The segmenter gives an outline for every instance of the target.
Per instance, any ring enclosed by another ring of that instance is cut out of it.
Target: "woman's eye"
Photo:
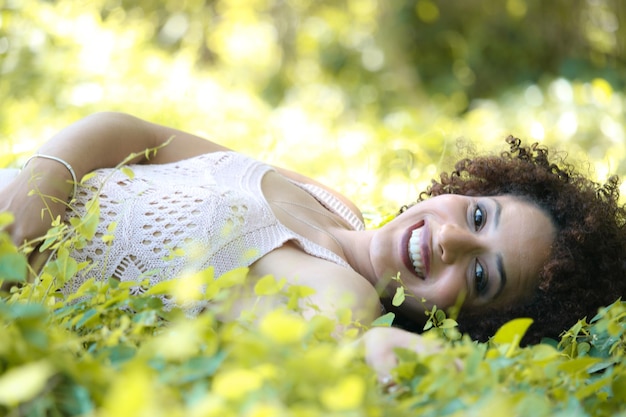
[[[473,218],[475,230],[479,230],[484,226],[485,220],[485,214],[480,206],[476,206],[475,210],[474,208]]]
[[[475,266],[475,287],[477,294],[483,294],[487,286],[488,280],[483,267],[477,260]]]

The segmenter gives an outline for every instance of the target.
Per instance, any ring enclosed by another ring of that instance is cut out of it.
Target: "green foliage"
[[[525,319],[518,319],[504,325],[488,343],[475,343],[464,337],[448,344],[439,354],[424,357],[407,350],[400,352],[400,363],[394,372],[400,383],[390,392],[398,403],[409,404],[415,415],[433,416],[448,415],[532,415],[542,416],[564,415],[617,415],[623,412],[624,344],[626,303],[617,302],[599,313],[589,325],[583,320],[565,333],[558,347],[549,341],[533,346],[519,347],[519,342],[531,322]],[[577,338],[580,343],[587,343],[592,347],[583,354],[570,351],[572,340]],[[445,320],[439,320],[439,327],[446,327]]]
[[[602,310],[589,324],[584,320],[565,333],[559,345],[549,342],[520,348],[519,342],[530,322],[522,320],[506,324],[489,343],[476,343],[465,337],[448,337],[447,330],[455,329],[455,322],[434,308],[427,334],[442,341],[441,351],[427,357],[408,350],[398,350],[399,363],[393,374],[397,384],[390,387],[380,386],[373,371],[363,363],[363,353],[350,337],[335,339],[332,334],[337,321],[319,315],[307,322],[288,307],[264,313],[252,311],[231,322],[220,321],[219,314],[237,294],[237,286],[245,282],[245,271],[236,271],[212,297],[214,307],[191,319],[182,310],[163,311],[160,300],[148,294],[130,295],[131,283],[87,281],[72,302],[42,303],[29,283],[0,302],[0,337],[3,341],[0,351],[0,410],[3,415],[23,416],[62,415],[132,416],[143,415],[240,416],[291,415],[298,416],[321,415],[351,416],[456,415],[615,415],[623,411],[626,398],[626,371],[623,362],[626,333],[626,303],[620,301]],[[256,286],[260,298],[283,293],[280,282],[267,277]],[[589,345],[589,349],[571,348],[575,346]],[[212,273],[204,277],[212,282]]]
[[[17,250],[13,244],[9,235],[3,232],[0,236],[0,281],[7,280],[5,281],[24,282],[26,278],[27,266],[27,262],[25,256]],[[13,215],[9,213],[0,213],[0,230],[4,229],[13,222]]]

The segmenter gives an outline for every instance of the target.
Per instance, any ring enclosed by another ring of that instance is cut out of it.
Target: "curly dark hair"
[[[517,317],[529,317],[535,320],[523,340],[523,344],[539,342],[542,337],[556,338],[580,319],[593,317],[600,307],[610,304],[626,293],[626,208],[619,203],[618,177],[612,177],[603,185],[594,182],[578,172],[561,158],[551,159],[546,148],[535,144],[523,147],[520,139],[510,136],[506,140],[511,149],[499,155],[474,157],[457,162],[452,172],[441,174],[420,197],[419,201],[432,196],[451,194],[476,196],[513,195],[535,203],[549,215],[557,231],[551,254],[540,273],[538,287],[528,301],[497,311],[461,312],[458,318],[460,330],[477,340],[486,341],[504,322]]]

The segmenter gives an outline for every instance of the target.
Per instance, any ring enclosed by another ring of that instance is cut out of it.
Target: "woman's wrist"
[[[72,166],[68,162],[63,159],[53,155],[44,154],[40,153],[36,153],[27,160],[24,164],[23,168],[27,167],[29,163],[36,159],[42,159],[55,162],[63,166],[67,171],[70,175],[70,179],[72,187],[72,193],[70,196],[70,200],[74,198],[76,194],[78,181],[76,174]]]
[[[62,201],[69,201],[74,198],[77,190],[78,180],[76,173],[71,165],[60,158],[46,155],[36,154],[27,160],[22,169],[22,174],[27,176],[30,190],[36,194],[38,194]]]

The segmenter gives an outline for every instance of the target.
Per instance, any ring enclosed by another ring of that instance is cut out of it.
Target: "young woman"
[[[598,307],[611,303],[625,293],[625,207],[619,204],[616,178],[602,187],[575,173],[571,167],[549,161],[547,151],[538,147],[523,148],[517,139],[509,138],[510,152],[460,161],[451,174],[443,174],[422,197],[423,201],[403,209],[397,217],[378,230],[365,230],[360,212],[347,198],[300,174],[269,166],[194,135],[118,113],[96,113],[66,128],[53,137],[0,192],[1,209],[16,214],[10,233],[17,244],[43,235],[56,215],[81,216],[94,191],[101,187],[99,229],[91,243],[71,254],[77,260],[90,262],[63,289],[69,294],[88,278],[130,280],[149,278],[151,284],[178,277],[182,273],[214,266],[216,277],[238,266],[249,266],[252,278],[270,274],[287,279],[288,283],[312,287],[316,291],[303,306],[305,315],[320,311],[333,316],[339,308],[351,308],[354,319],[366,324],[378,317],[400,284],[412,295],[397,310],[408,322],[421,323],[432,306],[444,309],[463,299],[460,325],[479,339],[490,336],[496,328],[510,318],[521,316],[536,318],[528,342],[543,336],[554,336],[581,317],[593,315]],[[370,359],[378,369],[388,369],[393,346],[422,347],[419,336],[396,329],[372,330],[365,338],[373,348]],[[112,169],[132,153],[140,154],[132,162],[133,176]],[[33,270],[39,270],[49,255],[35,251],[30,260]],[[102,239],[112,222],[116,224],[113,241],[106,245]],[[77,187],[72,183],[97,169],[96,175]],[[157,153],[146,155],[143,150],[158,147]],[[67,199],[72,199],[71,210],[66,210]],[[40,216],[45,206],[50,216]]]

